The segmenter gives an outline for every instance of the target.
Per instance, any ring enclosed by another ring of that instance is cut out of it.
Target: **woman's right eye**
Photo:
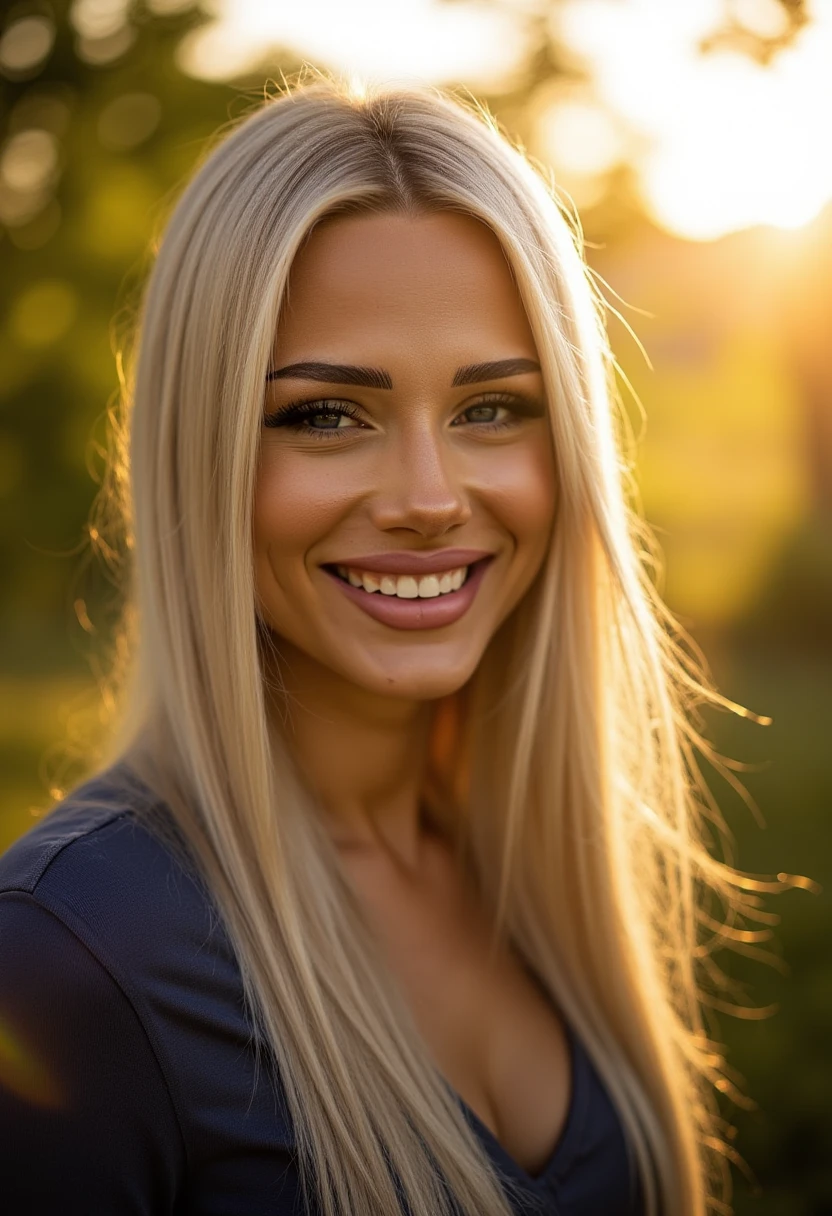
[[[288,403],[264,418],[264,426],[272,428],[286,428],[301,432],[314,433],[318,435],[351,429],[358,429],[366,426],[361,420],[357,409],[351,402],[341,401],[317,401]]]
[[[356,425],[355,421],[341,411],[322,411],[306,415],[304,421],[314,429],[338,429],[344,427]]]

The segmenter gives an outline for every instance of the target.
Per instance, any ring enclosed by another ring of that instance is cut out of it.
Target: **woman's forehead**
[[[330,349],[340,345],[398,349],[403,343],[412,349],[426,342],[455,347],[474,330],[486,347],[496,342],[507,347],[506,353],[521,355],[527,347],[534,349],[523,305],[501,246],[493,231],[472,217],[447,211],[415,215],[374,214],[333,218],[315,229],[297,255],[289,277],[289,288],[276,333],[275,356],[284,360],[298,356],[299,349],[323,340]]]

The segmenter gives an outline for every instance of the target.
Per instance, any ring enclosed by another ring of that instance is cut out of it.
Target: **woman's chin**
[[[352,665],[349,673],[345,673],[351,681],[368,692],[403,700],[422,701],[437,700],[454,694],[468,682],[478,666],[481,655],[462,654],[454,661],[447,654],[432,656],[422,650],[410,656],[399,656],[395,662],[389,660],[389,656],[378,656],[377,661]]]

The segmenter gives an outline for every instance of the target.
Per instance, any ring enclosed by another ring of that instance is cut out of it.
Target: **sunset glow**
[[[267,50],[290,51],[321,68],[333,68],[348,75],[403,80],[438,81],[454,78],[479,85],[501,77],[504,67],[520,60],[524,42],[520,24],[507,13],[475,3],[440,4],[435,0],[350,0],[315,0],[299,5],[262,0],[212,0],[217,13],[216,23],[185,40],[181,65],[192,74],[211,79],[224,79],[260,59]]]
[[[832,111],[832,4],[825,0],[815,6],[814,21],[766,67],[733,50],[701,54],[697,44],[717,27],[723,6],[710,0],[691,5],[671,5],[659,0],[571,0],[562,17],[562,34],[590,62],[601,101],[633,130],[646,146],[635,160],[647,209],[660,224],[681,235],[705,240],[760,223],[791,229],[809,221],[832,196],[832,160],[828,154],[828,116]],[[774,16],[777,5],[757,4],[756,11]]]
[[[815,0],[811,23],[766,67],[735,51],[699,52],[698,43],[718,28],[725,11],[719,0],[700,0],[695,4],[671,4],[664,0],[571,0],[552,9],[556,32],[586,64],[591,77],[583,98],[569,96],[562,109],[538,105],[541,147],[556,169],[577,182],[576,199],[590,202],[599,195],[594,183],[625,148],[622,132],[630,134],[627,148],[648,213],[667,230],[694,239],[708,239],[761,223],[789,229],[806,223],[832,198],[832,167],[825,124],[832,107],[832,0]],[[275,4],[267,0],[214,0],[216,22],[186,38],[180,58],[185,71],[209,79],[227,79],[250,67],[289,52],[321,68],[332,68],[352,78],[452,82],[497,92],[521,69],[528,37],[522,17],[529,5],[499,8],[472,2],[446,5],[430,0],[357,0],[346,6],[335,0],[312,0],[303,6]],[[776,34],[784,16],[774,0],[741,0],[734,9],[749,29],[761,34]]]

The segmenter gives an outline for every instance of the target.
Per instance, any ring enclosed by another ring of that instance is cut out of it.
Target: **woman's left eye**
[[[501,396],[493,398],[480,400],[467,407],[453,419],[451,425],[456,427],[466,423],[495,427],[510,425],[518,421],[518,415],[523,412],[521,408],[522,404],[512,397]]]
[[[486,423],[491,423],[503,418],[509,412],[506,407],[492,404],[482,404],[469,407],[459,418],[466,418],[469,422]],[[457,419],[454,424],[459,420]]]

